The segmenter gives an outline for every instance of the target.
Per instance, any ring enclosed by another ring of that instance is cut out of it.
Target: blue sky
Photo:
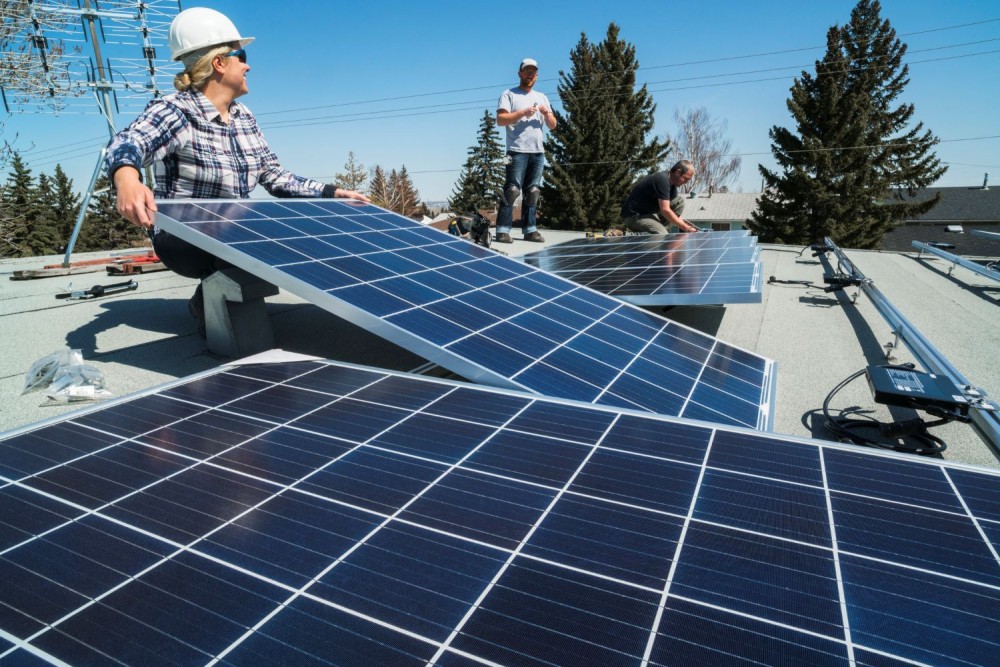
[[[744,156],[738,190],[759,191],[758,162],[773,168],[768,131],[774,125],[795,127],[785,105],[793,79],[823,55],[827,28],[847,22],[854,0],[682,3],[636,0],[617,2],[583,0],[501,4],[459,0],[342,2],[299,0],[277,3],[252,0],[206,0],[182,4],[210,6],[229,15],[243,34],[258,38],[248,49],[250,94],[241,99],[254,112],[284,166],[302,175],[330,181],[343,167],[349,150],[367,167],[407,168],[424,200],[441,200],[449,197],[485,109],[493,112],[501,90],[515,84],[517,64],[525,56],[540,61],[539,89],[548,95],[556,109],[562,109],[556,91],[559,70],[570,70],[569,54],[584,32],[592,43],[601,41],[611,21],[619,25],[621,37],[636,46],[640,81],[647,84],[657,104],[655,132],[660,136],[674,131],[673,110],[704,105],[713,117],[726,121],[735,151]],[[1000,85],[1000,6],[993,0],[966,0],[949,4],[921,0],[882,0],[883,13],[909,48],[910,83],[902,97],[916,105],[916,116],[942,140],[936,154],[951,166],[938,186],[981,185],[985,171],[1000,185]],[[108,131],[99,115],[18,114],[4,119],[3,139],[14,140],[36,175],[60,164],[79,188],[85,187]],[[137,112],[132,109],[116,119],[119,127],[128,123]]]

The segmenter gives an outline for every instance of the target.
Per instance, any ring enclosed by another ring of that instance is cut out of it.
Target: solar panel
[[[745,229],[731,232],[609,237],[569,241],[523,256],[524,262],[617,298],[641,306],[696,305],[740,303],[760,303],[762,299],[762,279],[758,245]]]
[[[342,200],[222,201],[195,200],[162,202],[156,223],[173,234],[472,381],[572,399],[763,428],[770,428],[774,367],[769,360],[455,237],[371,205]]]
[[[698,664],[883,665],[995,663],[1000,633],[1000,475],[997,471],[531,395],[331,363],[303,362],[229,367],[13,434],[0,441],[1,516],[0,659],[15,663],[427,665],[691,665]]]

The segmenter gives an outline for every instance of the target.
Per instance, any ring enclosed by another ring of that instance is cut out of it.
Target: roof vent
[[[955,233],[960,234],[964,233],[964,228],[960,225],[947,225],[944,231],[947,233]]]
[[[989,174],[987,171],[984,175],[984,180],[982,188],[982,190],[989,190],[988,186],[988,182]]]

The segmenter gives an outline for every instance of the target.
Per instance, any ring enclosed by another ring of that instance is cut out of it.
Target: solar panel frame
[[[744,424],[765,430],[772,428],[776,367],[772,361],[676,323],[385,210],[351,200],[198,200],[161,201],[156,224],[170,233],[471,381],[569,398]],[[319,260],[306,258],[303,252],[328,253]],[[756,391],[751,413],[749,390]]]
[[[1000,619],[1000,471],[792,437],[323,361],[223,367],[6,434],[0,443],[0,495],[5,521],[0,559],[9,583],[0,593],[0,659],[162,664],[335,661],[345,664],[525,664],[695,664],[698,660],[809,664],[984,664],[993,658]],[[350,398],[386,425],[367,436],[342,419],[300,422]],[[437,425],[486,429],[464,444],[468,455],[400,449],[400,443],[444,444]],[[368,461],[330,485],[328,477],[363,449]],[[427,422],[399,442],[389,437],[418,417]],[[332,495],[358,476],[369,480],[346,495]],[[402,492],[400,497],[377,510],[366,502]],[[537,467],[526,465],[516,451],[536,456]],[[930,622],[935,632],[912,632]]]
[[[642,306],[690,305],[711,305],[762,302],[763,283],[759,246],[746,229],[727,232],[590,238],[565,242],[522,256],[524,262],[632,304]]]

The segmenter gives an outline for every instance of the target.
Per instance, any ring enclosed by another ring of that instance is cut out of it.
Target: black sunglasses
[[[242,49],[235,50],[222,55],[225,57],[237,57],[240,61],[240,62],[245,64],[247,61],[246,50]]]

